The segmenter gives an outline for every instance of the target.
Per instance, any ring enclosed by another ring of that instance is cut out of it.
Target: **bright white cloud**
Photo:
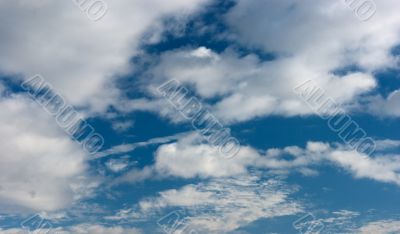
[[[69,138],[56,123],[55,119],[38,105],[29,99],[21,96],[13,96],[0,99],[0,137],[3,141],[0,141],[0,204],[1,210],[13,213],[30,210],[43,211],[49,211],[63,208],[69,206],[75,201],[91,193],[92,189],[97,186],[97,182],[88,175],[85,161],[87,154],[81,146]]]
[[[321,142],[309,142],[304,150],[297,147],[287,147],[283,149],[274,149],[271,151],[267,151],[266,157],[259,160],[257,164],[262,167],[283,171],[282,169],[289,171],[294,170],[296,171],[303,168],[307,168],[324,163],[331,163],[339,167],[343,168],[357,178],[366,178],[376,180],[381,182],[394,183],[400,186],[400,155],[385,154],[378,152],[373,156],[369,156],[339,145],[335,147]],[[280,158],[289,155],[293,158],[289,160]]]
[[[237,38],[244,43],[259,47],[283,57],[277,59],[292,61],[284,68],[289,71],[293,69],[298,70],[297,79],[307,79],[304,75],[309,75],[308,79],[328,80],[334,70],[354,65],[361,68],[367,77],[371,72],[387,67],[398,66],[398,59],[391,54],[391,49],[400,43],[400,17],[394,8],[400,4],[395,0],[389,0],[375,1],[377,10],[375,15],[369,20],[365,22],[359,20],[345,1],[323,1],[325,0],[298,2],[293,0],[251,1],[238,1],[236,6],[226,17],[227,21],[238,34]],[[378,108],[373,112],[385,115],[400,115],[396,112],[398,105],[397,91],[385,101],[383,100],[371,104]],[[322,88],[336,92],[352,93],[365,92],[372,89],[373,85],[359,89],[352,90],[348,85],[341,86],[322,85]],[[351,101],[351,98],[343,101]],[[364,78],[364,83],[368,80]]]
[[[400,4],[395,0],[384,0],[377,2],[377,13],[367,22],[360,21],[346,3],[342,1],[309,0],[300,3],[293,0],[251,1],[239,1],[225,16],[231,34],[229,38],[234,38],[250,48],[256,47],[275,54],[276,58],[270,61],[261,61],[254,53],[243,57],[231,49],[218,53],[204,47],[171,51],[161,54],[160,63],[149,72],[156,77],[156,83],[166,79],[176,79],[193,86],[198,94],[204,98],[220,98],[212,105],[213,110],[221,119],[232,122],[243,121],[266,115],[280,115],[289,116],[314,114],[310,108],[293,94],[293,88],[311,79],[339,104],[355,104],[361,94],[366,94],[376,88],[377,83],[373,75],[376,70],[398,66],[398,60],[390,52],[393,47],[400,43],[400,17],[395,8]],[[383,109],[376,109],[393,115],[397,108],[397,91],[388,98]],[[165,112],[165,108],[161,108],[154,102],[150,102],[142,108]],[[344,73],[334,71],[344,70],[352,66],[360,67],[360,71]]]
[[[142,0],[106,1],[108,8],[107,14],[100,20],[96,22],[89,20],[84,12],[79,9],[73,1],[59,1],[45,0],[34,2],[27,0],[18,0],[14,1],[0,1],[0,32],[1,36],[0,51],[0,70],[3,74],[20,75],[27,78],[39,73],[73,104],[81,106],[89,106],[96,111],[102,111],[119,96],[118,91],[113,85],[114,76],[128,71],[129,58],[138,52],[138,47],[145,32],[163,30],[160,21],[165,15],[185,16],[195,11],[204,0],[175,0],[166,2],[161,0]]]
[[[214,147],[201,141],[201,136],[194,134],[175,143],[162,145],[158,149],[156,153],[156,161],[154,167],[159,174],[165,176],[171,175],[186,178],[203,177],[201,178],[230,176],[244,173],[247,171],[247,167],[253,164],[258,154],[255,150],[248,147],[242,147],[237,155],[231,159],[226,159],[217,147]]]
[[[313,71],[304,66],[304,61],[300,59],[286,58],[263,62],[254,55],[243,57],[233,51],[229,50],[218,54],[203,47],[191,50],[185,49],[165,53],[161,57],[161,62],[150,72],[160,80],[167,79],[176,79],[187,85],[193,85],[199,95],[203,98],[221,97],[220,101],[211,106],[211,110],[221,119],[229,122],[244,121],[257,117],[268,115],[282,115],[287,116],[313,114],[313,110],[302,100],[296,95],[293,89],[308,80],[315,79],[316,84],[326,91],[325,95],[331,97],[340,104],[344,104],[350,102],[358,95],[374,88],[376,84],[374,79],[369,73],[357,73],[341,76],[335,75],[328,72],[325,74]],[[158,102],[154,101],[141,108],[156,111],[166,111],[165,108],[160,108]],[[199,51],[207,51],[206,55],[198,56]]]
[[[344,145],[319,142],[308,142],[305,148],[294,146],[289,146],[281,149],[277,148],[269,149],[262,153],[251,147],[247,146],[242,146],[238,154],[234,157],[230,159],[224,158],[222,153],[216,148],[204,142],[199,135],[194,134],[181,139],[174,143],[165,144],[160,146],[155,154],[155,163],[143,169],[134,169],[123,176],[117,179],[118,183],[123,182],[133,183],[153,177],[156,178],[162,178],[170,176],[185,178],[212,178],[227,177],[247,173],[250,168],[266,169],[271,174],[286,174],[295,172],[300,173],[306,176],[314,176],[319,173],[314,167],[323,164],[328,164],[342,168],[351,174],[356,178],[366,178],[389,183],[394,183],[400,185],[400,156],[386,152],[386,150],[392,148],[396,141],[388,140],[377,141],[379,147],[373,156],[369,156],[358,152],[349,148]]]
[[[318,71],[325,77],[329,71],[348,65],[356,64],[369,71],[392,65],[396,62],[389,52],[391,48],[397,45],[400,41],[400,17],[394,8],[400,4],[395,0],[388,0],[376,1],[377,9],[376,14],[366,22],[360,21],[346,3],[341,1],[308,0],[300,3],[294,0],[250,1],[239,1],[234,8],[227,16],[227,21],[238,33],[238,39],[246,43],[263,47],[267,51],[275,52],[281,55],[285,55],[291,59],[303,59],[302,68],[314,73]]]

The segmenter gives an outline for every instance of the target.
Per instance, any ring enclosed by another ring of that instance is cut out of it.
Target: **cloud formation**
[[[52,117],[36,103],[30,99],[19,95],[0,98],[0,132],[2,141],[0,141],[0,205],[1,209],[12,213],[32,210],[41,211],[49,211],[63,208],[69,206],[75,201],[89,195],[98,184],[95,179],[90,176],[85,161],[88,156],[87,152],[65,134]]]
[[[24,79],[39,73],[60,92],[71,104],[89,108],[93,111],[104,111],[109,104],[116,102],[119,95],[118,89],[114,87],[115,76],[129,71],[129,58],[138,53],[140,44],[146,32],[156,33],[162,31],[162,18],[171,14],[177,17],[183,17],[197,10],[200,5],[207,2],[202,0],[174,0],[167,3],[159,0],[107,1],[108,11],[101,20],[94,22],[87,18],[86,14],[80,10],[73,1],[57,1],[45,0],[38,2],[33,2],[26,0],[18,0],[14,1],[1,1],[0,6],[0,34],[4,35],[0,47],[0,71],[4,74],[11,76],[17,76]]]
[[[356,178],[365,178],[388,183],[392,183],[400,185],[400,155],[391,153],[390,150],[397,147],[398,142],[391,140],[382,140],[376,142],[378,146],[375,154],[370,156],[353,150],[347,146],[336,143],[332,144],[321,142],[308,142],[306,147],[302,148],[297,146],[289,146],[282,148],[274,148],[268,149],[263,153],[249,146],[241,146],[239,153],[234,157],[230,159],[224,158],[222,153],[216,148],[206,143],[198,134],[195,133],[190,136],[181,139],[176,142],[162,145],[158,148],[155,154],[155,163],[142,169],[135,169],[129,172],[122,177],[117,179],[120,182],[134,183],[154,176],[154,178],[162,178],[171,176],[185,178],[219,178],[226,177],[248,173],[249,169],[254,168],[262,169],[271,174],[279,174],[300,173],[306,176],[311,176],[318,175],[318,171],[314,168],[321,165],[330,165],[345,169],[345,170]]]
[[[272,178],[261,178],[258,174],[254,174],[222,179],[214,179],[210,181],[197,184],[193,184],[187,185],[179,189],[173,189],[161,192],[158,197],[144,199],[139,204],[140,211],[144,213],[162,213],[167,216],[160,219],[159,223],[164,229],[171,230],[181,230],[189,227],[199,233],[225,233],[247,225],[252,222],[261,218],[270,218],[296,214],[302,211],[301,205],[289,197],[297,190],[286,185],[282,181]],[[161,211],[172,209],[182,211],[179,221],[186,224],[182,226],[178,225],[174,225],[174,222],[166,222],[172,215]]]

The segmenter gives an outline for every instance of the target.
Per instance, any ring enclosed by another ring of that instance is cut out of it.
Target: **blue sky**
[[[74,0],[61,2],[17,0],[0,4],[0,136],[0,234],[41,233],[113,234],[164,233],[168,234],[217,233],[247,234],[284,233],[294,234],[329,233],[400,233],[399,195],[400,191],[400,110],[399,50],[400,42],[400,17],[396,0],[364,1],[358,5],[343,1],[309,0],[305,1],[285,0],[247,1],[173,0],[98,1],[98,12]],[[174,100],[156,90],[159,86],[172,81],[178,84],[173,94],[184,88],[187,92],[180,101],[194,100],[225,129],[229,129],[229,138],[237,141],[235,157],[229,157],[202,132],[192,124],[193,118],[185,118],[185,109],[174,106]],[[78,139],[61,120],[68,105],[91,130],[87,136]],[[350,143],[331,127],[334,117],[347,117],[357,128],[358,135]],[[313,107],[329,97],[336,105],[325,108],[324,116]],[[95,133],[102,137],[95,152],[89,150],[86,143]],[[30,95],[35,86],[31,77],[39,77],[48,87]],[[369,139],[369,151],[359,150],[363,139]],[[296,89],[312,82],[311,86],[296,93]],[[56,108],[57,113],[49,113],[49,107]],[[321,97],[315,100],[316,89]]]

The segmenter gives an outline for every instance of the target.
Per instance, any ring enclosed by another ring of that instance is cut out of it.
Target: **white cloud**
[[[12,213],[31,210],[42,211],[48,211],[60,209],[69,206],[75,201],[90,194],[93,188],[97,187],[97,182],[88,175],[85,161],[87,154],[81,146],[69,138],[56,123],[55,119],[51,116],[37,104],[30,100],[21,96],[12,96],[7,98],[0,98],[0,133],[2,141],[0,141],[0,206],[2,210]]]
[[[58,1],[44,0],[37,2],[26,0],[18,0],[14,1],[0,1],[0,32],[1,36],[0,51],[0,69],[3,74],[20,75],[27,78],[39,73],[48,81],[70,102],[75,105],[84,106],[89,105],[94,111],[102,111],[118,97],[119,93],[112,83],[114,76],[128,71],[129,58],[137,53],[143,34],[154,26],[154,30],[162,30],[160,21],[165,15],[185,16],[195,11],[204,0],[175,0],[166,2],[161,0],[142,0],[106,1],[108,5],[108,12],[102,19],[96,22],[90,21],[73,1]]]
[[[380,221],[370,222],[356,231],[356,233],[363,234],[390,234],[399,233],[400,231],[400,221],[396,220],[382,220]]]
[[[115,215],[107,216],[104,217],[105,220],[119,221],[120,220],[129,220],[138,219],[140,218],[140,214],[134,211],[134,210],[130,208],[128,209],[123,209],[118,211]]]
[[[270,179],[261,178],[256,175],[243,175],[232,178],[216,179],[203,183],[186,185],[180,189],[174,189],[161,192],[158,197],[145,199],[139,203],[140,211],[145,214],[152,213],[159,213],[168,208],[183,210],[184,212],[181,218],[191,229],[200,233],[225,233],[247,225],[252,222],[261,218],[269,218],[296,214],[302,210],[301,205],[296,202],[291,200],[290,195],[296,191],[295,189],[290,187],[275,179]],[[158,222],[162,225],[168,225],[163,228],[173,228],[173,222],[167,223],[162,219]],[[177,227],[178,230],[184,227]],[[168,220],[167,216],[164,220]]]
[[[162,55],[160,64],[149,72],[160,81],[153,81],[160,84],[163,79],[175,79],[180,81],[185,85],[193,85],[199,95],[203,98],[221,97],[222,98],[210,107],[217,117],[228,122],[245,121],[257,117],[269,115],[281,115],[288,116],[313,114],[313,110],[302,100],[296,95],[293,89],[308,80],[314,79],[316,84],[325,90],[325,95],[330,97],[340,104],[350,103],[358,95],[366,92],[375,87],[376,83],[373,77],[367,73],[356,73],[340,76],[329,73],[324,74],[319,71],[313,71],[306,67],[303,60],[291,58],[278,58],[277,60],[261,62],[254,54],[243,57],[229,49],[224,52],[217,54],[203,47],[191,50],[185,49],[168,52]],[[143,109],[166,112],[165,108],[160,108],[159,100],[144,104]],[[207,55],[198,56],[199,51],[207,51]],[[135,100],[135,108],[141,109],[137,104],[140,100]],[[173,114],[168,117],[175,117]]]
[[[379,116],[383,116],[396,117],[400,116],[400,90],[395,90],[389,94],[387,98],[383,98],[383,97],[379,95],[371,97],[366,98],[366,104],[362,105],[360,105],[360,109],[366,109],[370,111],[372,113]]]
[[[400,43],[400,17],[394,9],[400,4],[394,0],[375,1],[377,8],[376,14],[369,20],[365,22],[359,20],[347,4],[343,1],[307,1],[299,3],[293,0],[255,1],[240,1],[227,16],[227,21],[238,34],[237,38],[247,44],[260,47],[268,51],[276,53],[284,58],[277,59],[292,61],[284,68],[290,71],[294,69],[298,71],[297,75],[298,79],[307,79],[306,75],[311,79],[329,80],[332,71],[352,65],[356,65],[364,70],[364,75],[369,76],[370,72],[387,67],[398,66],[398,59],[391,55],[390,50]],[[376,103],[375,113],[386,115],[399,115],[396,107],[398,103],[397,92],[393,92],[383,106]],[[372,89],[374,85],[365,86],[361,88],[352,89],[344,82],[339,86],[322,85],[321,87],[327,90],[335,89],[338,94],[342,92],[350,94],[349,98],[343,101],[351,101],[355,96],[351,97],[351,93],[365,92]],[[367,76],[360,80],[355,82],[368,81]],[[339,103],[343,100],[338,99]]]
[[[377,140],[375,141],[376,145],[376,149],[380,151],[390,150],[392,149],[396,149],[396,148],[400,147],[400,141],[398,140],[384,139],[386,140]]]
[[[314,176],[319,173],[313,168],[322,164],[328,164],[342,168],[351,174],[356,178],[366,178],[388,183],[394,183],[400,186],[400,155],[384,152],[393,146],[393,140],[378,141],[378,148],[374,155],[370,156],[355,151],[345,145],[335,144],[330,144],[322,142],[308,142],[305,148],[301,148],[297,146],[289,146],[281,149],[277,148],[269,149],[262,153],[251,147],[247,146],[241,146],[239,153],[234,157],[230,159],[224,158],[222,153],[216,148],[204,142],[202,138],[197,134],[193,134],[177,141],[178,142],[161,145],[157,150],[155,154],[155,163],[141,170],[135,169],[118,179],[116,183],[124,182],[133,183],[153,177],[156,179],[172,176],[184,178],[212,178],[227,177],[247,173],[250,168],[266,169],[269,174],[285,174],[297,172],[307,176]],[[381,148],[389,142],[392,142],[389,147]]]
[[[255,150],[248,147],[242,147],[237,155],[231,159],[226,159],[217,147],[214,147],[201,141],[201,137],[194,133],[193,135],[180,140],[175,143],[162,145],[158,149],[155,157],[156,159],[154,167],[157,172],[161,175],[168,176],[168,175],[177,176],[185,178],[201,177],[205,178],[212,177],[220,177],[236,175],[247,171],[247,167],[253,164],[258,154]]]
[[[162,144],[170,142],[185,136],[189,134],[184,132],[185,133],[178,133],[174,135],[170,136],[153,138],[146,141],[127,144],[123,144],[114,146],[111,148],[103,151],[96,154],[95,155],[92,159],[99,158],[101,158],[119,154],[126,153],[133,151],[137,148],[140,147],[144,147],[149,145],[158,144]]]
[[[319,71],[325,76],[327,72],[345,65],[356,64],[370,71],[393,64],[395,61],[388,51],[400,41],[400,35],[398,31],[400,27],[400,18],[395,9],[398,4],[397,0],[384,0],[376,2],[377,12],[369,21],[363,22],[359,20],[345,2],[341,1],[308,0],[300,3],[293,0],[274,0],[265,2],[249,1],[240,1],[227,16],[227,22],[238,32],[240,40],[255,45],[260,46],[269,51],[287,55],[292,59],[303,59],[303,68],[313,72]]]
[[[328,144],[320,142],[308,142],[305,150],[297,147],[287,147],[283,149],[275,149],[267,152],[266,158],[261,158],[257,163],[258,166],[277,170],[296,170],[304,168],[307,168],[324,163],[332,163],[337,166],[343,168],[350,173],[356,178],[366,178],[376,180],[381,182],[394,183],[400,186],[400,155],[385,154],[377,151],[374,156],[369,156],[350,149],[346,146],[338,145],[334,147]],[[289,155],[293,158],[289,160],[280,158]]]
[[[395,183],[400,186],[400,155],[390,156],[381,156],[373,158],[366,155],[360,154],[355,151],[346,151],[336,150],[330,152],[329,159],[335,163],[339,166],[344,168],[354,175],[357,178],[367,178],[372,179],[383,182]]]
[[[299,222],[296,224],[301,228],[297,231],[306,231],[310,229],[307,229],[315,225],[311,233],[354,233],[355,232],[348,232],[349,230],[353,230],[357,227],[356,220],[361,214],[358,212],[347,210],[340,210],[338,211],[334,211],[330,212],[324,211],[314,215],[309,214],[302,217],[309,217],[307,218],[313,217],[313,219],[306,219],[308,218],[299,219]],[[316,231],[320,229],[320,232]]]
[[[41,232],[45,233],[49,231],[60,234],[140,234],[143,232],[138,229],[134,228],[126,228],[118,226],[112,227],[106,227],[101,225],[91,224],[81,224],[79,225],[64,228],[44,229],[38,231]],[[10,229],[4,230],[0,229],[0,234],[26,234],[28,230],[18,229]]]
[[[342,1],[309,0],[300,3],[292,0],[252,1],[239,1],[225,16],[231,34],[229,39],[234,38],[250,48],[258,48],[275,54],[276,58],[270,61],[261,61],[256,55],[252,54],[243,57],[231,49],[218,53],[203,47],[191,49],[186,48],[167,52],[161,55],[160,63],[149,72],[156,77],[156,83],[166,79],[176,79],[193,86],[198,94],[203,98],[216,98],[217,102],[213,104],[213,110],[221,119],[232,122],[243,121],[268,115],[278,115],[289,116],[314,114],[310,108],[293,94],[293,88],[311,79],[340,105],[355,104],[361,94],[367,94],[376,87],[377,83],[373,75],[379,69],[397,66],[398,61],[390,52],[393,47],[400,43],[400,17],[395,8],[400,4],[394,0],[384,0],[377,2],[377,13],[367,22],[360,21],[346,3]],[[397,92],[390,96],[383,110],[389,113],[396,112]],[[148,103],[146,108],[165,113],[165,109],[157,108],[157,101]],[[333,71],[344,70],[352,66],[360,67],[360,72],[349,71],[345,74]]]
[[[108,161],[105,164],[109,170],[111,170],[113,172],[120,172],[127,168],[130,164],[128,159],[112,159]]]

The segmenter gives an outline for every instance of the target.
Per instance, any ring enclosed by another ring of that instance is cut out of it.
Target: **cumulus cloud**
[[[266,168],[277,170],[296,170],[304,168],[312,168],[313,165],[319,165],[323,163],[329,163],[344,169],[356,178],[367,178],[382,182],[393,183],[400,185],[400,155],[387,154],[376,152],[376,155],[370,156],[358,152],[342,145],[333,146],[329,144],[321,142],[308,142],[308,143],[305,149],[294,146],[281,149],[274,149],[267,152],[267,157],[259,160],[257,165],[262,165]],[[285,156],[291,156],[293,159],[281,159]]]
[[[157,149],[154,169],[161,175],[166,175],[177,176],[187,178],[202,177],[202,178],[230,176],[244,173],[247,171],[247,167],[251,165],[259,154],[252,148],[243,146],[235,157],[231,159],[224,159],[224,156],[217,147],[212,146],[201,141],[199,135],[195,134],[175,143],[162,145]]]
[[[180,49],[163,53],[158,64],[150,72],[156,83],[166,79],[176,79],[194,88],[197,94],[204,99],[213,98],[212,109],[221,119],[230,122],[246,121],[258,117],[273,115],[293,116],[314,114],[310,108],[293,94],[293,88],[311,79],[340,105],[355,104],[361,95],[365,95],[378,86],[373,73],[385,68],[398,66],[398,59],[390,52],[400,41],[400,18],[394,7],[399,4],[394,0],[385,0],[377,2],[377,13],[369,20],[365,22],[359,20],[350,7],[344,1],[308,1],[299,3],[293,0],[253,1],[239,1],[224,17],[228,27],[229,40],[236,40],[249,48],[259,48],[266,52],[274,54],[275,58],[268,61],[261,60],[256,54],[243,55],[229,48],[218,53],[206,47]],[[395,91],[388,99],[383,111],[393,115],[396,110],[398,95]],[[141,108],[165,112],[155,101],[148,103]],[[355,66],[356,70],[348,69]]]
[[[2,141],[0,143],[0,206],[3,211],[13,212],[32,211],[49,211],[63,208],[69,206],[75,201],[90,194],[92,189],[97,186],[97,182],[88,173],[85,161],[87,154],[81,146],[68,137],[56,123],[48,113],[30,99],[19,96],[12,96],[0,99],[0,132]]]
[[[202,98],[218,98],[217,102],[209,107],[217,117],[227,122],[245,121],[257,117],[269,115],[280,115],[289,116],[313,114],[313,110],[308,107],[306,103],[296,95],[293,89],[312,78],[318,86],[325,90],[325,95],[331,97],[339,104],[345,104],[350,102],[360,94],[367,92],[377,85],[371,74],[359,72],[340,76],[332,73],[318,74],[304,67],[302,60],[285,58],[269,61],[261,61],[255,54],[242,57],[237,53],[229,49],[219,54],[203,47],[195,49],[184,49],[166,53],[161,56],[161,62],[151,71],[152,75],[160,80],[171,79],[178,80],[189,87],[193,86],[198,95]],[[141,108],[156,111],[166,111],[165,108],[159,108],[159,102],[153,101]],[[206,54],[199,56],[200,51]],[[140,100],[135,100],[135,105]]]
[[[249,146],[241,146],[238,154],[234,157],[230,159],[224,158],[222,153],[216,148],[206,143],[199,135],[194,133],[173,143],[161,145],[157,150],[155,154],[155,163],[142,169],[137,168],[127,173],[122,177],[117,179],[118,183],[123,182],[133,183],[153,177],[156,178],[164,178],[169,176],[185,178],[219,178],[226,177],[248,173],[249,169],[253,168],[264,169],[270,174],[279,174],[300,173],[306,176],[314,176],[319,174],[315,167],[323,164],[340,167],[344,169],[356,178],[364,178],[376,180],[382,182],[400,184],[400,155],[389,152],[393,147],[397,146],[397,141],[391,140],[385,140],[377,141],[378,146],[376,152],[371,156],[355,151],[347,146],[336,143],[332,144],[321,142],[308,142],[306,147],[302,148],[297,146],[289,146],[282,148],[272,148],[262,152]]]
[[[0,55],[0,72],[7,75],[16,75],[28,78],[38,73],[42,75],[48,81],[74,105],[89,106],[95,111],[102,111],[119,96],[118,90],[112,84],[114,76],[128,71],[129,58],[138,52],[138,48],[144,33],[149,31],[152,26],[154,30],[163,30],[160,21],[165,16],[175,13],[175,16],[185,16],[195,11],[201,3],[207,2],[202,0],[176,0],[167,2],[158,0],[107,1],[108,11],[101,20],[94,22],[88,19],[85,13],[81,11],[74,1],[56,1],[46,0],[35,2],[24,0],[16,1],[1,1],[0,6],[0,32],[1,36]]]
[[[369,71],[388,66],[392,66],[396,61],[389,51],[400,42],[399,28],[400,24],[399,16],[393,8],[399,3],[394,0],[385,0],[376,2],[377,8],[376,14],[366,22],[360,21],[346,3],[342,1],[333,2],[320,0],[315,1],[297,2],[293,0],[273,1],[237,1],[237,5],[227,14],[227,22],[238,32],[238,39],[250,44],[260,46],[266,50],[280,54],[286,55],[291,59],[303,59],[302,68],[312,72],[320,71],[322,75],[326,75],[330,71],[348,65],[357,65]]]

